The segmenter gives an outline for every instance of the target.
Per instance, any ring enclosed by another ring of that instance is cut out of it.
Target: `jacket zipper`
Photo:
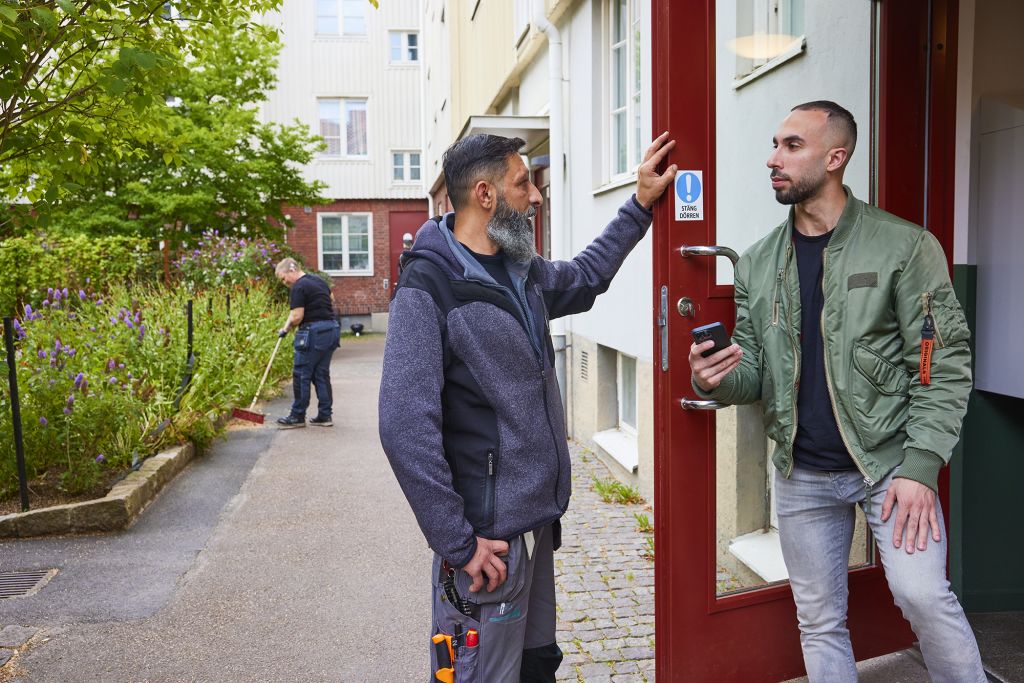
[[[794,378],[793,382],[794,392],[798,391],[800,378],[801,360],[800,349],[793,335],[792,302],[787,308],[787,334],[793,348],[795,362],[794,367]],[[789,466],[785,475],[787,479],[791,476],[795,463],[793,451],[798,422],[797,394],[794,393],[792,403],[793,422],[789,447]],[[785,265],[780,271],[777,280],[777,285],[781,291],[776,301],[776,309],[781,298],[782,284],[788,281],[787,275],[793,248],[791,240],[785,253]]]
[[[496,474],[493,450],[487,450],[487,476],[485,492],[485,502],[486,508],[485,519],[487,519],[493,529],[495,522],[495,509],[496,507],[494,499],[495,493]]]
[[[875,483],[868,473],[852,448],[843,428],[838,410],[830,372],[829,353],[825,324],[825,311],[827,307],[827,291],[825,286],[827,279],[827,260],[828,250],[824,249],[823,256],[822,291],[825,304],[822,311],[820,323],[823,346],[823,361],[825,368],[825,374],[826,384],[833,412],[841,438],[852,460],[862,475],[865,483],[867,512],[870,512],[871,490]]]

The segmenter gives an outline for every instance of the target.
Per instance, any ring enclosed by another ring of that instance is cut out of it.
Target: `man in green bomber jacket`
[[[788,219],[743,255],[735,270],[736,325],[731,346],[704,359],[701,355],[713,342],[692,346],[689,357],[695,390],[702,396],[731,404],[762,402],[767,435],[777,444],[772,459],[779,472],[775,491],[781,543],[797,608],[805,664],[811,682],[855,683],[857,675],[847,626],[847,569],[857,504],[861,506],[876,540],[890,589],[917,636],[932,680],[963,683],[986,682],[975,638],[946,577],[946,537],[935,491],[938,471],[949,459],[957,441],[971,386],[969,331],[949,280],[944,253],[935,238],[925,230],[856,199],[841,180],[856,143],[856,124],[850,112],[833,102],[819,101],[796,106],[780,125],[767,163],[778,202],[792,207]]]

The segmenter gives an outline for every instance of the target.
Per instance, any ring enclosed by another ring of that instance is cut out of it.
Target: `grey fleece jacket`
[[[548,320],[589,310],[649,227],[652,216],[633,198],[624,204],[602,234],[572,260],[552,262],[537,256],[526,262],[504,261],[515,290],[499,285],[454,237],[455,214],[422,225],[411,252],[404,254],[402,275],[391,304],[379,402],[379,428],[382,445],[430,547],[456,567],[464,566],[476,551],[476,536],[506,540],[559,519],[567,508],[571,489],[570,465],[563,410],[553,368],[554,353],[548,332]]]

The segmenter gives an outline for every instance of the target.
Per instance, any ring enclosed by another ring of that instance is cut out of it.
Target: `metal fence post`
[[[229,322],[230,321],[231,315],[231,298],[229,292],[226,296],[226,316]]]
[[[13,326],[11,317],[3,317],[4,337],[7,356],[13,427],[22,512],[29,510],[29,503],[21,418],[20,405],[17,382],[17,373],[13,335]]]

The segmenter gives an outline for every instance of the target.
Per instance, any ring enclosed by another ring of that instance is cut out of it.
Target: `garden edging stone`
[[[34,536],[116,531],[129,527],[158,492],[195,456],[196,448],[191,442],[164,451],[147,459],[139,469],[130,473],[113,487],[103,498],[0,516],[0,538],[21,538]]]

